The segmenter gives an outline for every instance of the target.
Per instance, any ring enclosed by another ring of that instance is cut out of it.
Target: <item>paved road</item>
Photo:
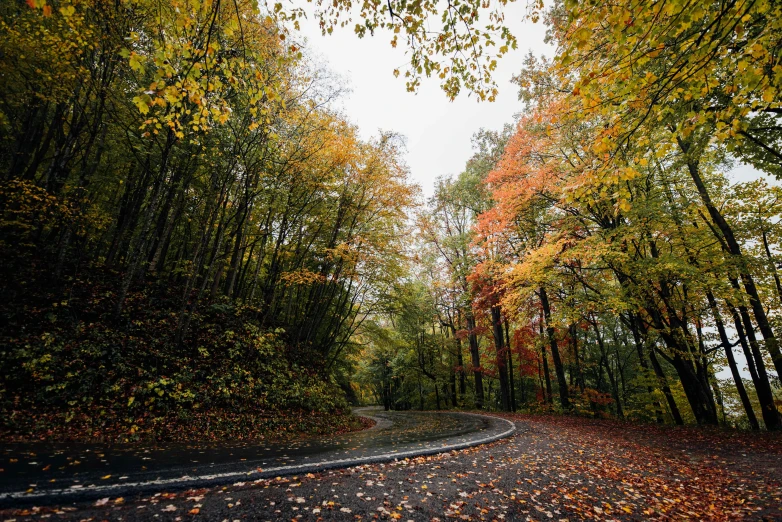
[[[509,436],[514,430],[513,424],[503,419],[464,413],[392,412],[364,409],[358,413],[376,419],[377,425],[369,430],[336,436],[281,444],[245,443],[214,445],[167,445],[154,447],[38,444],[12,444],[2,446],[0,453],[0,506],[8,507],[30,503],[41,504],[121,495],[134,492],[196,487],[316,471],[368,463],[392,461],[398,458],[425,455],[469,447]]]

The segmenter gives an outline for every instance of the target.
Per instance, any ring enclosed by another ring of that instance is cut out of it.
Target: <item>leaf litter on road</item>
[[[121,503],[105,499],[80,505],[77,510],[68,512],[56,507],[0,512],[1,519],[55,515],[58,519],[89,520],[147,520],[150,516],[143,507],[158,504],[156,520],[214,519],[361,520],[633,520],[649,519],[772,520],[782,517],[782,488],[779,471],[782,466],[782,442],[778,436],[689,428],[659,427],[571,417],[502,415],[518,422],[519,432],[512,438],[465,450],[298,476],[259,480],[223,487],[143,496]]]

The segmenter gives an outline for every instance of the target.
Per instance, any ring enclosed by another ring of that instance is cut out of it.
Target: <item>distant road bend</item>
[[[142,446],[54,444],[50,443],[8,444],[2,447],[4,472],[0,474],[0,506],[8,507],[28,503],[42,504],[145,492],[207,486],[319,471],[327,469],[388,461],[455,450],[487,443],[509,436],[514,432],[514,424],[504,419],[482,415],[451,412],[385,412],[379,409],[361,408],[356,413],[375,419],[378,425],[368,430],[330,437],[282,443],[250,442],[194,445],[170,444],[147,447]]]

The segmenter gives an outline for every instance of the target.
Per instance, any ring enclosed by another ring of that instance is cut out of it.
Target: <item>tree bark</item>
[[[753,278],[746,267],[741,248],[734,235],[732,228],[727,222],[714,204],[700,174],[698,161],[690,157],[687,157],[687,167],[693,181],[714,225],[719,231],[731,255],[736,257],[739,263],[740,275],[758,326],[765,341],[766,348],[771,355],[774,366],[778,375],[782,376],[782,354],[761,301]],[[683,153],[687,155],[690,150],[690,144],[684,142],[681,138],[677,138],[678,142]]]
[[[482,375],[480,367],[480,357],[478,341],[475,332],[475,321],[471,310],[465,314],[466,323],[468,330],[468,334],[475,386],[475,408],[482,409],[484,405],[484,399]]]
[[[502,323],[500,307],[492,305],[491,312],[493,334],[496,353],[496,363],[499,379],[500,387],[501,407],[503,411],[510,411],[510,397],[506,359],[504,344]]]
[[[749,314],[745,307],[739,307],[738,313],[729,305],[732,311],[735,327],[747,361],[748,367],[754,383],[763,418],[767,430],[777,430],[782,429],[782,424],[779,413],[775,406],[773,394],[763,360],[760,353],[758,343],[750,319]]]
[[[567,410],[570,409],[569,391],[563,367],[555,334],[555,330],[551,324],[551,316],[549,300],[546,291],[544,287],[540,287],[539,294],[546,324],[546,329],[556,373],[559,389],[560,402],[563,409]]]
[[[509,329],[509,323],[506,317],[504,321],[505,338],[505,342],[508,359],[508,370],[510,390],[511,407],[511,411],[515,412],[517,408],[516,401],[513,362]]]
[[[750,426],[753,430],[759,430],[759,424],[755,415],[734,357],[733,351],[714,297],[711,291],[708,291],[707,297],[715,322],[721,342],[725,351],[729,366],[732,375],[741,401],[747,415]]]
[[[604,362],[612,393],[616,406],[616,414],[620,419],[624,419],[624,413],[620,398],[618,386],[615,376],[610,367],[610,363],[603,339],[596,321],[590,321],[593,327],[601,354],[601,362]]]
[[[550,372],[548,362],[548,355],[546,351],[546,344],[544,341],[541,345],[541,351],[543,372],[545,379],[545,399],[549,404],[553,404],[553,396],[552,385],[550,377]],[[543,328],[544,320],[543,314],[541,312],[540,329],[540,336],[543,337],[544,326]]]

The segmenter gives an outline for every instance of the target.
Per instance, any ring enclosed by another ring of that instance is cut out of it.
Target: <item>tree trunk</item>
[[[558,383],[559,389],[560,400],[562,408],[566,410],[570,409],[569,392],[568,387],[557,343],[554,329],[551,323],[550,305],[545,288],[541,286],[539,294],[546,324],[547,335],[550,345]]]
[[[738,312],[727,302],[733,316],[734,323],[747,363],[755,388],[765,425],[767,430],[777,430],[782,429],[779,413],[775,405],[773,394],[763,360],[760,354],[757,340],[750,319],[749,314],[745,307],[740,307]],[[757,358],[760,364],[755,364]]]
[[[777,292],[777,297],[782,305],[782,283],[778,274],[777,268],[772,256],[769,246],[767,236],[767,232],[764,228],[762,231],[762,239],[770,270],[772,274],[775,283],[775,287]]]
[[[501,407],[503,411],[510,411],[510,396],[507,372],[506,356],[504,346],[503,331],[500,306],[492,306],[491,311],[492,325],[496,355],[496,363],[499,379],[500,387]]]
[[[452,326],[452,332],[456,340],[457,360],[460,368],[459,373],[459,391],[462,398],[466,393],[466,374],[464,370],[464,364],[462,350],[462,339],[456,336],[456,328]],[[457,322],[458,328],[462,328],[461,316],[461,312],[457,310]]]
[[[612,393],[616,406],[616,415],[621,419],[625,418],[619,394],[619,391],[616,379],[614,374],[610,367],[610,363],[603,339],[598,327],[596,321],[590,321],[593,327],[601,354],[601,362],[604,362]]]
[[[510,390],[511,407],[511,411],[515,412],[517,408],[516,404],[515,387],[514,377],[513,362],[510,338],[509,329],[509,323],[506,317],[504,321],[505,338],[505,342],[508,359],[508,370]]]
[[[645,354],[644,346],[639,327],[640,318],[637,317],[636,314],[630,314],[627,323],[629,325],[633,338],[639,360],[639,364],[644,371],[648,371],[648,367]],[[663,421],[661,407],[658,401],[654,400],[657,423],[662,423]],[[646,388],[651,398],[654,389],[651,385]]]
[[[684,422],[667,381],[665,374],[656,356],[654,347],[650,347],[649,352],[649,358],[662,390],[668,404],[671,415],[676,425],[683,425]]]
[[[478,341],[475,332],[475,321],[471,310],[466,313],[466,322],[468,330],[468,334],[473,370],[475,386],[475,408],[482,409],[484,405],[484,398],[482,377],[482,373],[480,367],[480,357]]]
[[[698,161],[688,156],[687,161],[688,170],[702,200],[707,209],[714,226],[718,229],[730,254],[738,259],[741,278],[745,290],[749,298],[750,303],[757,324],[765,341],[766,348],[771,355],[774,366],[778,375],[782,376],[782,354],[759,296],[754,280],[746,266],[740,246],[734,235],[732,228],[727,222],[712,201],[709,193],[700,175]],[[690,144],[684,142],[681,138],[676,138],[683,153],[687,155],[690,149]]]
[[[702,383],[692,362],[684,358],[677,351],[670,360],[671,363],[678,373],[680,380],[696,420],[699,425],[718,425],[718,420],[716,413],[716,408],[711,407],[710,402],[711,397],[705,391]]]
[[[573,353],[573,356],[575,360],[575,378],[576,384],[581,392],[583,393],[585,388],[585,382],[583,372],[581,366],[580,356],[578,344],[578,340],[577,325],[574,323],[569,326],[569,336]]]
[[[545,382],[546,402],[553,405],[553,396],[552,385],[550,377],[550,372],[548,362],[548,356],[546,350],[546,342],[541,342],[541,349],[543,373],[545,378]],[[541,316],[540,325],[540,336],[543,337],[543,328],[544,318]]]

